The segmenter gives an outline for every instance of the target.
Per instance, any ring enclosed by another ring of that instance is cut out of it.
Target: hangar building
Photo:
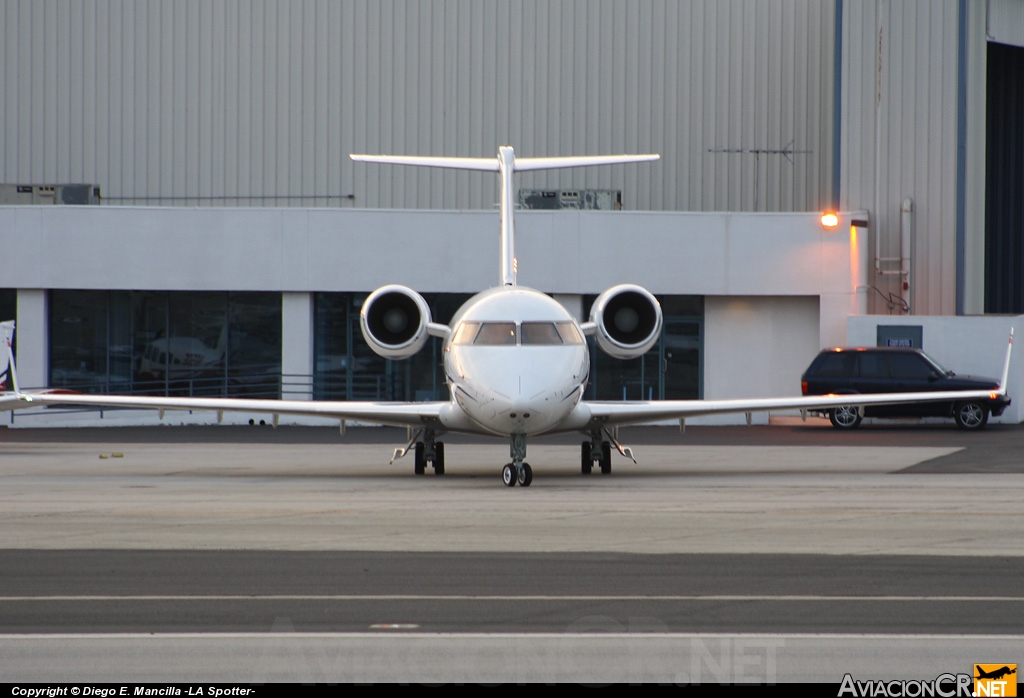
[[[374,399],[436,399],[446,394],[435,345],[406,363],[378,360],[358,336],[358,308],[370,290],[390,282],[421,290],[442,322],[472,293],[499,283],[495,178],[481,174],[353,164],[349,152],[489,156],[506,142],[524,156],[660,152],[659,163],[523,174],[518,181],[524,209],[518,214],[520,283],[548,291],[583,318],[596,294],[618,282],[639,282],[660,297],[667,319],[659,346],[643,359],[622,363],[595,353],[590,395],[603,398],[748,397],[795,394],[801,372],[821,346],[847,344],[850,319],[878,324],[923,326],[925,349],[959,370],[993,374],[999,369],[1007,329],[1024,309],[1024,4],[1016,0],[804,0],[709,2],[366,0],[218,3],[1,0],[0,5],[0,243],[6,258],[0,277],[0,315],[18,318],[18,366],[23,386],[65,386],[89,391]],[[929,336],[930,323],[971,316],[970,345],[957,341],[956,329]],[[818,215],[825,209],[841,211],[837,228],[823,228]],[[19,413],[16,423],[56,423],[56,416]],[[1019,421],[1015,406],[1002,419]]]

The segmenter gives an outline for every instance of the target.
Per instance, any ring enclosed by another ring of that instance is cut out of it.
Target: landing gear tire
[[[435,455],[433,463],[434,473],[437,476],[444,475],[445,471],[444,442],[435,442]]]
[[[518,472],[518,484],[522,487],[528,487],[532,483],[533,475],[531,465],[524,463]]]
[[[590,441],[583,441],[581,448],[581,473],[584,475],[590,475],[592,471],[593,466],[592,447]]]
[[[518,476],[517,474],[517,470],[511,463],[505,465],[502,470],[502,482],[508,487],[514,487],[517,483]]]
[[[414,471],[415,475],[424,475],[425,471],[425,445],[421,442],[415,443],[414,452]]]
[[[830,422],[834,428],[842,430],[851,430],[856,428],[860,425],[862,418],[859,409],[855,406],[846,405],[830,410],[828,414]]]
[[[959,428],[966,430],[980,430],[986,426],[989,414],[988,411],[983,404],[976,402],[965,402],[956,404],[954,410],[954,418]]]
[[[609,441],[603,441],[601,445],[601,459],[600,466],[602,475],[610,475],[612,470],[611,463],[611,445]]]

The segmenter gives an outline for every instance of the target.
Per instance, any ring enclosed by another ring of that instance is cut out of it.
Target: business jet
[[[612,472],[612,449],[636,462],[631,450],[617,441],[618,426],[676,419],[682,426],[689,417],[722,413],[748,413],[772,410],[826,410],[842,406],[987,398],[993,391],[970,391],[718,400],[617,401],[582,401],[591,366],[585,337],[593,336],[599,348],[616,359],[639,358],[656,344],[662,332],[663,315],[658,300],[641,285],[619,284],[598,295],[587,321],[581,322],[547,294],[517,285],[513,207],[513,177],[515,172],[600,165],[657,161],[657,154],[531,158],[516,158],[511,146],[501,146],[495,158],[351,155],[358,162],[450,168],[496,172],[500,179],[500,284],[469,299],[447,325],[433,321],[424,297],[403,285],[387,285],[371,293],[361,307],[360,322],[364,338],[376,354],[389,359],[407,359],[424,347],[430,337],[441,338],[450,400],[412,403],[149,397],[71,394],[52,390],[27,393],[17,389],[0,397],[0,409],[56,404],[144,408],[256,412],[273,414],[276,425],[279,414],[325,416],[338,419],[343,431],[346,420],[407,427],[411,431],[408,445],[395,451],[392,461],[412,451],[416,475],[423,475],[429,465],[438,476],[445,472],[444,433],[488,434],[509,440],[511,460],[500,470],[505,486],[530,486],[534,470],[526,461],[527,441],[537,435],[579,431],[585,438],[581,444],[581,473],[590,474],[596,465],[604,475]],[[1004,395],[1009,364],[1009,348],[1002,380],[996,391]]]

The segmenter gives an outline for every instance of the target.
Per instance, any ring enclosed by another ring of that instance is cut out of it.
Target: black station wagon
[[[945,369],[920,349],[880,347],[876,348],[839,348],[822,350],[802,376],[801,387],[804,395],[945,391],[958,390],[998,390],[998,381],[990,378],[957,375]],[[836,429],[853,429],[859,425],[863,416],[892,418],[907,417],[938,417],[953,418],[959,427],[970,430],[984,428],[990,415],[999,416],[1010,403],[1009,397],[999,395],[987,399],[870,406],[845,406],[825,412]]]

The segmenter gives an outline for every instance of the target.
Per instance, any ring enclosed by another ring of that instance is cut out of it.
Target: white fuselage
[[[581,398],[589,376],[589,352],[579,324],[565,308],[544,293],[521,287],[494,288],[474,296],[458,311],[451,323],[451,334],[444,344],[444,365],[454,403],[470,422],[483,431],[497,435],[521,434],[527,436],[548,432],[559,426],[573,410]]]

